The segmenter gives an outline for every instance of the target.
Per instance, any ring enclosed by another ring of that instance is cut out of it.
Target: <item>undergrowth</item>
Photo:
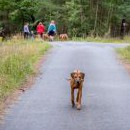
[[[4,43],[0,46],[0,102],[6,98],[11,92],[19,87],[25,81],[26,77],[34,73],[35,70],[34,66],[37,62],[40,57],[50,48],[50,46],[49,44],[42,41],[21,40],[20,40],[11,40]]]

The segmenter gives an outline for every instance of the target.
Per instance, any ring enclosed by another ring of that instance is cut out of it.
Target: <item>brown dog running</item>
[[[77,89],[78,89],[76,101],[77,102],[76,105],[78,106],[76,106],[78,110],[82,109],[81,108],[81,105],[82,91],[83,84],[84,80],[85,74],[79,70],[76,70],[70,74],[71,78],[70,80],[71,92],[71,97],[72,107],[74,107],[75,106],[74,95],[74,90]]]
[[[63,40],[68,40],[68,35],[66,34],[60,34],[59,37],[60,40],[65,41]]]

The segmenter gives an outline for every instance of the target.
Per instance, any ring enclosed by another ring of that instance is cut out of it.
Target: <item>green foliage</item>
[[[55,20],[58,28],[58,32],[61,33],[67,33],[71,36],[73,37],[74,36],[85,37],[89,35],[96,36],[119,36],[120,32],[121,22],[123,18],[125,18],[127,23],[127,27],[126,32],[128,35],[130,28],[130,1],[128,0],[61,0],[46,0],[48,1],[42,0],[0,0],[0,16],[1,20],[0,22],[0,26],[8,26],[13,33],[15,31],[13,30],[22,31],[23,26],[24,22],[28,22],[33,25],[33,24],[37,25],[37,21],[41,21],[45,24],[46,28],[51,20]]]

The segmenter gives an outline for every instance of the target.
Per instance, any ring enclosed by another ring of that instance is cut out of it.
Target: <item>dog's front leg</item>
[[[78,104],[79,100],[79,91],[78,89],[76,101]]]
[[[78,92],[79,95],[77,96],[79,96],[78,99],[77,109],[80,110],[81,108],[81,104],[82,92],[82,87],[81,87]]]
[[[74,98],[74,90],[75,89],[71,88],[71,97],[72,107],[76,106],[75,105]]]

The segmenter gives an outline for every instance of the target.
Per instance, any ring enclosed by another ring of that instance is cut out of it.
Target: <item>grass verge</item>
[[[35,73],[35,67],[34,67],[38,61],[43,55],[50,47],[51,46],[47,43],[46,43],[39,41],[24,40],[20,40],[16,41],[12,40],[12,41],[5,42],[4,44],[0,46],[0,102],[4,101],[14,90],[18,89],[21,85],[26,79],[29,75],[31,75]]]
[[[123,59],[124,59],[130,63],[130,46],[129,46],[125,48],[118,48],[117,51],[121,57]]]
[[[117,51],[119,55],[120,60],[121,62],[128,72],[130,75],[130,46],[129,46],[125,48],[118,48]]]
[[[72,40],[77,41],[82,41],[93,42],[106,43],[130,43],[130,36],[125,36],[123,40],[119,38],[106,38],[98,37],[92,38],[94,37],[81,38],[73,37]]]

